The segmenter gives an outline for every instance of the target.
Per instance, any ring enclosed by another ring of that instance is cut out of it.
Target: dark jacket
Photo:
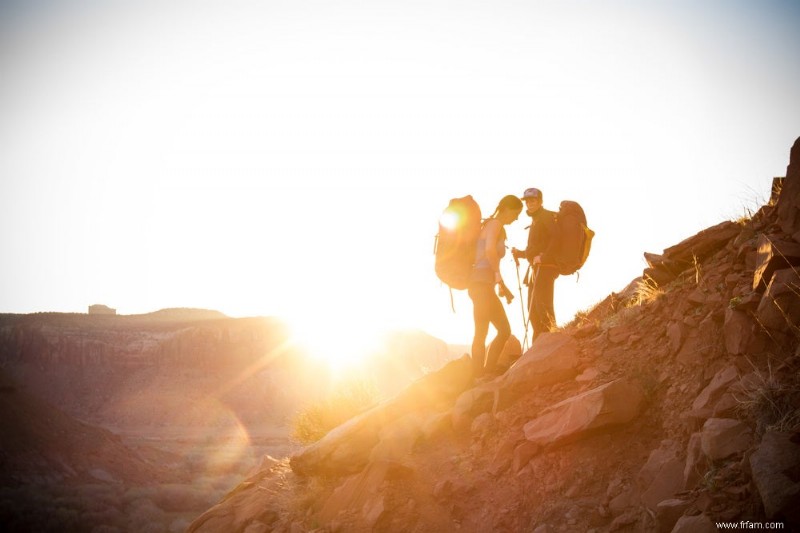
[[[525,255],[528,261],[532,263],[535,257],[545,252],[550,245],[555,226],[555,213],[542,207],[535,212],[532,217],[532,223],[529,231],[527,247],[525,251]]]

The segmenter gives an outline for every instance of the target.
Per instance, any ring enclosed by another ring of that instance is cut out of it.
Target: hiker
[[[550,246],[555,230],[555,213],[544,208],[542,191],[536,188],[527,188],[520,199],[526,203],[526,213],[532,218],[526,250],[512,249],[512,254],[515,260],[527,259],[530,265],[525,280],[528,290],[529,320],[533,330],[533,340],[543,333],[551,330],[555,326],[554,297],[554,283],[559,274],[555,265],[543,263],[543,256]]]
[[[471,271],[468,289],[469,296],[473,303],[474,333],[471,352],[474,379],[485,375],[498,375],[497,360],[511,333],[508,318],[498,295],[504,297],[509,304],[513,296],[503,281],[500,271],[500,260],[505,254],[505,226],[517,220],[522,210],[522,203],[519,198],[510,194],[501,199],[493,215],[484,221],[478,238],[474,264]],[[495,327],[497,334],[490,344],[487,357],[486,352],[486,340],[490,323]]]

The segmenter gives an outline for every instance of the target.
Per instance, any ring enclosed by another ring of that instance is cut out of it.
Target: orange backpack
[[[434,249],[435,259],[435,271],[440,280],[453,289],[462,290],[467,288],[476,253],[477,242],[481,228],[481,213],[479,204],[468,194],[466,197],[451,199],[439,220],[439,231],[436,237]]]

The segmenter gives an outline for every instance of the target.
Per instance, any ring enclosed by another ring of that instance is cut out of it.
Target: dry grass
[[[628,307],[645,305],[653,302],[659,298],[664,292],[653,279],[648,276],[646,276],[637,282],[636,289],[633,297],[629,303]]]
[[[309,444],[317,441],[334,428],[376,404],[379,394],[374,382],[363,379],[352,379],[338,385],[327,397],[310,404],[298,412],[292,420],[292,437],[297,441],[304,444]]]
[[[792,432],[800,430],[800,380],[796,369],[788,373],[789,379],[781,379],[773,373],[770,365],[765,372],[756,372],[757,380],[755,386],[743,385],[743,392],[734,396],[739,403],[738,410],[745,417],[755,421],[757,434],[762,434],[769,430],[775,430],[783,432]]]

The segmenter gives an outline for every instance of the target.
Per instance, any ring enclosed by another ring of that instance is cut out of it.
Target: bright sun
[[[356,370],[381,349],[380,339],[382,330],[376,330],[376,324],[371,323],[364,318],[354,318],[352,314],[348,314],[346,320],[340,310],[339,316],[321,312],[317,317],[308,315],[289,317],[289,323],[294,344],[304,349],[312,357],[327,364],[333,375],[341,377]]]

